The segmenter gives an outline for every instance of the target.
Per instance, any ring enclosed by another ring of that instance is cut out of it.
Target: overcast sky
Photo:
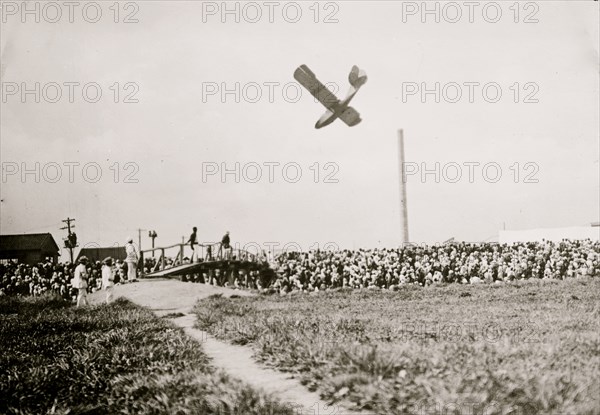
[[[598,2],[532,2],[514,7],[513,2],[479,3],[471,10],[462,3],[427,3],[432,10],[439,9],[439,23],[434,13],[422,15],[421,2],[309,2],[242,5],[228,2],[232,13],[222,14],[221,2],[145,1],[120,4],[118,16],[112,2],[97,2],[102,14],[95,24],[96,6],[81,3],[71,11],[59,1],[59,9],[29,2],[33,14],[22,15],[21,2],[4,2],[1,33],[2,102],[1,107],[1,234],[51,232],[62,246],[61,219],[74,216],[80,244],[121,245],[141,227],[143,247],[149,247],[148,229],[157,230],[157,246],[177,243],[197,225],[201,241],[218,241],[227,229],[236,243],[297,243],[303,250],[330,242],[342,248],[397,246],[400,240],[398,129],[404,129],[406,158],[410,240],[418,242],[441,242],[451,237],[468,241],[497,240],[498,230],[586,225],[599,219],[599,105]],[[369,79],[351,102],[364,121],[351,129],[339,120],[319,131],[313,127],[325,108],[294,83],[293,71],[304,63],[342,99],[347,92],[349,70],[354,64],[365,70]],[[233,172],[221,178],[223,166],[234,172],[239,162],[239,184]],[[23,166],[35,172],[39,162],[39,184],[34,173],[21,176]],[[41,92],[21,95],[23,87],[34,90],[37,81]],[[421,177],[423,166],[433,172]],[[263,176],[255,180],[258,165]]]

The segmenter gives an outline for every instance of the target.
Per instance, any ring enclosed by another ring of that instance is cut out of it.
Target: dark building
[[[86,256],[89,260],[93,262],[97,261],[101,261],[107,257],[111,257],[114,261],[118,259],[123,260],[126,258],[125,246],[120,247],[106,247],[82,248],[78,254],[77,260],[82,256]]]
[[[36,234],[0,235],[0,260],[4,261],[9,260],[14,260],[20,263],[24,263],[33,265],[49,259],[55,263],[57,262],[60,250],[54,239],[50,233],[39,233]]]

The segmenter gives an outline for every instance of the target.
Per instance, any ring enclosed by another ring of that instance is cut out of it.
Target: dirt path
[[[119,285],[114,288],[114,297],[117,298],[121,296],[125,297],[137,304],[145,307],[149,309],[159,316],[172,313],[190,313],[193,307],[198,300],[216,294],[222,294],[225,296],[237,295],[242,296],[251,296],[249,292],[202,284],[194,283],[185,283],[172,279],[148,279],[133,283],[123,285]],[[88,295],[92,304],[98,304],[105,300],[105,290]]]
[[[195,283],[186,283],[169,279],[152,279],[115,287],[114,297],[126,297],[135,303],[148,308],[159,317],[174,313],[183,313],[182,317],[172,318],[173,323],[183,328],[186,333],[202,344],[204,352],[211,358],[215,367],[222,369],[231,375],[288,403],[298,409],[298,414],[327,415],[358,414],[355,412],[334,406],[328,406],[317,394],[309,391],[290,375],[261,366],[253,360],[253,352],[250,347],[233,345],[219,341],[204,331],[193,328],[195,316],[191,311],[196,302],[213,294],[248,296],[254,295],[243,291]],[[89,296],[92,304],[102,303],[105,298],[105,291],[100,291]]]

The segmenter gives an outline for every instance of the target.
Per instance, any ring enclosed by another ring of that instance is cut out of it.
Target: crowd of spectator
[[[218,286],[243,289],[266,289],[272,286],[277,277],[276,273],[269,267],[268,263],[265,262],[251,268],[224,263],[217,267],[213,267],[194,273],[182,276],[182,281],[186,281],[202,283]]]
[[[194,282],[226,287],[235,288],[260,289],[269,287],[276,278],[276,274],[269,267],[266,257],[260,256],[256,256],[256,263],[249,267],[238,262],[252,262],[246,257],[238,259],[235,255],[231,255],[230,261],[224,261],[220,260],[207,267],[180,276],[181,280],[185,282]],[[160,264],[156,258],[144,258],[144,272],[148,274],[159,268]],[[165,268],[191,263],[193,259],[186,257],[182,260],[165,257]],[[195,262],[199,264],[206,262],[203,258]]]
[[[77,294],[77,289],[72,286],[71,282],[74,276],[74,271],[77,264],[69,262],[55,264],[49,261],[32,266],[27,264],[12,262],[0,264],[0,295],[29,295],[36,296],[47,293],[55,293],[65,298],[75,301]],[[87,263],[88,276],[88,292],[94,292],[102,288],[101,261]],[[117,260],[114,265],[115,283],[122,283],[126,280],[127,266],[125,262]]]
[[[480,244],[458,243],[443,245],[410,245],[397,249],[367,249],[334,251],[290,252],[279,255],[273,265],[279,276],[272,287],[283,292],[298,290],[314,291],[339,287],[360,288],[379,287],[393,290],[404,284],[414,284],[425,286],[437,283],[489,283],[528,279],[560,279],[600,275],[600,242],[588,240],[575,241],[565,240],[557,244],[549,241],[511,244]]]
[[[143,269],[145,274],[148,274],[152,272],[156,269],[158,269],[157,264],[160,265],[157,258],[153,257],[148,257],[144,259]],[[165,268],[180,265],[183,263],[188,263],[190,262],[189,258],[185,257],[183,262],[170,257],[165,256]]]
[[[330,251],[288,252],[280,254],[268,263],[250,269],[225,262],[192,274],[181,276],[182,280],[235,288],[268,289],[281,292],[300,291],[317,291],[332,288],[380,288],[393,290],[405,284],[425,286],[438,283],[493,283],[527,279],[558,279],[600,276],[600,242],[588,240],[575,241],[566,240],[556,243],[547,241],[509,244],[479,244],[457,243],[442,245],[411,245],[394,249],[369,249]],[[77,291],[70,285],[74,275],[75,264],[46,262],[33,266],[11,262],[7,264],[0,264],[0,295],[39,295],[50,291],[70,299],[76,299]],[[101,263],[97,261],[86,264],[89,277],[88,289],[91,293],[102,288]],[[127,264],[118,260],[114,264],[115,285],[127,281]],[[143,266],[146,273],[150,273],[157,263],[155,258],[145,258]],[[179,265],[180,261],[165,258],[165,266]],[[183,263],[190,263],[190,258],[184,258]]]

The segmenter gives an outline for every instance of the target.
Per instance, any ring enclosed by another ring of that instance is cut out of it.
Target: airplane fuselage
[[[340,102],[332,105],[327,108],[331,112],[330,116],[327,112],[325,115],[329,115],[323,117],[319,119],[315,125],[315,128],[318,129],[326,126],[330,124],[340,117],[344,111],[345,111],[349,108],[349,104],[352,99],[356,93],[356,91]]]

